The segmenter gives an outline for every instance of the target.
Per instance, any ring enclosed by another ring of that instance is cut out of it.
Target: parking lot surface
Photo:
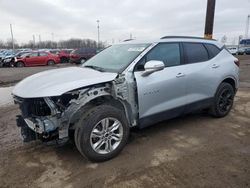
[[[0,187],[117,187],[204,187],[250,187],[250,60],[246,59],[241,61],[241,74],[240,78],[241,84],[236,96],[234,106],[231,112],[227,117],[219,119],[213,118],[205,113],[186,115],[186,116],[163,122],[154,126],[141,130],[132,130],[129,142],[119,156],[109,161],[102,163],[91,163],[80,155],[73,143],[69,143],[64,146],[49,146],[36,142],[28,143],[24,144],[19,136],[20,134],[15,122],[15,117],[19,112],[18,107],[12,104],[0,108]],[[0,78],[3,86],[13,85],[17,81],[29,75],[47,68],[36,67],[38,68],[7,69],[0,69]]]

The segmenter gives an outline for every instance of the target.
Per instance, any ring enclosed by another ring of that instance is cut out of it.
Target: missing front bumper
[[[37,135],[34,131],[30,129],[25,121],[22,117],[22,116],[19,115],[17,116],[16,117],[17,126],[21,128],[21,135],[23,139],[23,142],[29,142],[37,139]]]

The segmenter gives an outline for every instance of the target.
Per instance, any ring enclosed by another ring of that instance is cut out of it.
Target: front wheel
[[[77,147],[81,154],[82,154],[92,161],[105,161],[110,159],[114,157],[119,154],[119,152],[123,149],[127,142],[129,134],[129,126],[125,115],[123,111],[113,106],[109,105],[101,105],[92,108],[86,113],[78,123],[75,130],[75,142]]]
[[[49,60],[47,63],[48,66],[52,66],[56,64],[55,63],[53,60]]]
[[[233,104],[235,93],[234,89],[231,84],[223,82],[224,83],[221,83],[217,90],[214,100],[213,105],[210,110],[211,114],[215,117],[219,117],[218,118],[226,116],[230,111],[233,105]]]
[[[20,61],[16,63],[16,67],[24,67],[25,66],[23,62]]]

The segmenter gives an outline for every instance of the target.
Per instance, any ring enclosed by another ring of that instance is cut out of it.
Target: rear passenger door
[[[44,52],[39,52],[39,58],[38,56],[39,65],[47,65],[48,53]]]
[[[186,110],[191,111],[205,106],[209,106],[217,86],[217,75],[218,75],[216,70],[218,65],[216,63],[213,58],[215,56],[219,53],[219,49],[213,45],[209,44],[184,42],[183,45],[184,52],[185,62],[187,69],[186,68],[187,90],[187,102],[188,104]]]

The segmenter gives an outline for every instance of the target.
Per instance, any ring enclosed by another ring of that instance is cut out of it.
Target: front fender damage
[[[131,80],[131,83],[128,82],[124,75],[121,75],[111,83],[107,83],[98,87],[93,87],[85,89],[79,90],[79,98],[70,100],[70,104],[66,110],[61,114],[59,130],[59,139],[67,139],[69,135],[69,128],[72,126],[74,129],[74,124],[81,118],[83,111],[82,111],[87,104],[99,98],[109,96],[112,100],[119,101],[122,105],[126,115],[128,121],[131,126],[135,126],[137,123],[137,117],[138,113],[136,100],[135,97],[135,92],[134,88],[135,88],[133,80]]]

